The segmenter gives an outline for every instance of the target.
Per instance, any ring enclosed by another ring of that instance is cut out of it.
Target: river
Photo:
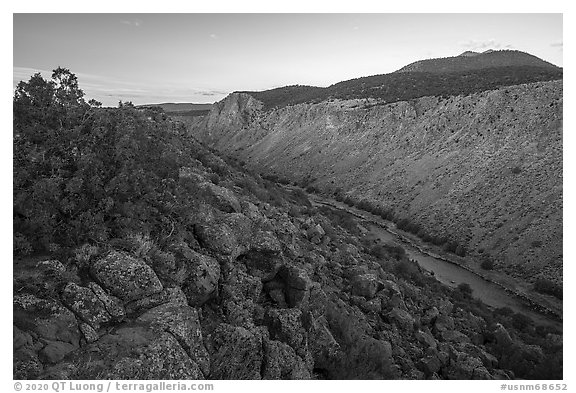
[[[401,245],[410,259],[414,260],[424,270],[433,274],[438,281],[450,287],[456,287],[461,283],[467,283],[471,287],[473,296],[492,308],[508,307],[512,310],[526,315],[539,324],[551,325],[562,330],[562,322],[550,316],[535,310],[527,300],[507,290],[501,286],[485,279],[479,275],[457,264],[450,262],[439,256],[434,258],[433,253],[426,251],[421,247],[395,231],[393,223],[384,220],[367,212],[352,208],[338,202],[325,199],[309,194],[311,201],[315,204],[325,205],[345,211],[364,220],[363,226],[368,230],[371,235],[383,242]]]

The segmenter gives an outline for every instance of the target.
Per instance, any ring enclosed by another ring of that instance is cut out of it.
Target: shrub
[[[459,256],[462,257],[466,256],[466,250],[462,245],[458,245],[455,250],[454,253]]]
[[[513,327],[521,331],[525,330],[529,327],[533,325],[533,323],[532,319],[525,315],[520,313],[516,313],[512,315],[511,323],[512,322]]]
[[[389,244],[383,243],[385,244],[378,244],[373,246],[369,249],[369,253],[374,256],[380,259],[388,258],[392,258],[398,261],[402,260],[405,256],[405,250],[401,246]]]
[[[485,270],[493,270],[494,266],[494,261],[488,258],[486,258],[482,261],[481,266],[481,268]]]
[[[139,258],[143,258],[147,257],[150,251],[154,246],[153,242],[148,234],[136,233],[138,234],[132,234],[128,235],[127,239],[130,244],[131,251],[135,256]]]
[[[76,248],[73,253],[74,255],[74,259],[77,263],[79,267],[86,267],[90,265],[91,259],[95,256],[99,254],[99,248],[96,246],[88,244],[85,244],[81,246]]]
[[[351,207],[355,206],[356,203],[355,202],[351,197],[347,196],[346,196],[342,202]]]
[[[546,294],[552,295],[561,300],[563,299],[563,291],[561,286],[549,280],[545,279],[538,279],[534,284],[534,290],[541,293]]]
[[[472,290],[472,289],[468,283],[460,283],[457,287],[457,291],[464,295],[466,297],[471,297],[473,291]]]
[[[458,245],[455,241],[447,241],[444,246],[445,251],[453,253],[455,253],[456,249],[457,249]]]
[[[514,311],[508,307],[501,307],[499,308],[498,308],[494,311],[495,315],[510,316],[515,313],[514,312]]]
[[[316,186],[314,186],[309,185],[311,186],[306,187],[306,191],[309,193],[318,194],[320,193],[318,188],[314,187]]]
[[[531,242],[531,247],[534,248],[540,248],[542,245],[543,244],[542,241],[538,240],[536,240]]]

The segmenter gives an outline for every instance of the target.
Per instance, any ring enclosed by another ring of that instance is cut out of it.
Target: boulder
[[[364,300],[363,301],[360,305],[361,309],[365,312],[367,313],[380,314],[382,311],[382,303],[380,298],[375,298],[367,301],[363,298],[360,298]]]
[[[419,330],[415,332],[415,336],[418,341],[419,342],[425,345],[426,348],[430,348],[435,349],[437,348],[437,342],[435,338],[427,331],[426,331]]]
[[[97,261],[91,266],[90,271],[91,275],[105,288],[112,294],[125,302],[136,300],[162,291],[163,287],[155,273],[145,262],[139,259],[135,258],[124,252],[111,251],[107,256]]]
[[[316,224],[307,229],[306,234],[306,235],[310,241],[311,241],[315,244],[320,244],[320,243],[325,235],[326,234],[323,228],[318,224]]]
[[[198,185],[200,192],[200,194],[206,202],[224,212],[228,213],[241,212],[241,205],[233,192],[227,188],[219,186],[209,182],[203,182]]]
[[[491,376],[483,365],[481,360],[475,357],[470,356],[464,352],[455,352],[456,357],[445,370],[446,378],[453,380],[459,380],[466,379],[464,380],[477,379],[491,379]]]
[[[213,223],[211,224],[196,224],[194,227],[194,232],[201,246],[219,254],[237,256],[239,253],[239,242],[232,228],[225,223]]]
[[[273,340],[265,340],[263,344],[264,354],[264,366],[261,379],[282,380],[288,379],[293,380],[304,380],[311,379],[311,373],[307,368],[305,363],[296,353],[293,348],[285,343]]]
[[[112,334],[106,334],[97,341],[89,345],[82,351],[76,351],[58,364],[45,370],[41,377],[45,379],[110,379],[133,380],[183,380],[187,379],[196,380],[205,378],[198,365],[189,356],[181,346],[173,335],[167,332],[159,332],[137,324],[129,327],[121,327]]]
[[[438,304],[438,309],[440,314],[444,315],[448,315],[452,313],[454,305],[450,301],[446,299],[442,299]]]
[[[13,325],[13,348],[14,350],[18,349],[22,347],[31,347],[33,344],[33,339],[31,335],[27,332],[23,331],[16,326]]]
[[[308,276],[305,270],[292,266],[283,266],[279,271],[278,275],[285,284],[285,289],[286,301],[290,307],[302,307],[309,303],[308,302],[310,297],[310,289],[313,283]]]
[[[395,321],[398,326],[404,330],[410,331],[413,330],[414,325],[415,321],[411,314],[404,310],[397,308],[393,308],[389,315],[392,320]]]
[[[441,361],[435,356],[429,356],[419,360],[416,365],[418,369],[424,372],[427,377],[430,377],[431,375],[439,372],[442,366]]]
[[[77,347],[69,343],[58,341],[49,341],[43,349],[39,353],[39,358],[45,363],[54,364],[60,361],[68,354],[76,349]]]
[[[352,294],[365,297],[368,299],[372,299],[376,294],[378,290],[378,277],[374,274],[363,274],[355,277],[352,281]]]
[[[444,314],[439,315],[436,320],[434,325],[434,329],[438,332],[442,332],[448,330],[453,330],[455,326],[453,318],[448,316]]]
[[[217,260],[211,257],[194,252],[192,259],[188,261],[187,269],[188,274],[182,287],[184,293],[190,305],[195,306],[200,306],[212,298],[216,294],[220,277],[220,266]]]
[[[66,268],[60,261],[56,260],[43,260],[45,261],[40,261],[36,264],[36,268],[43,270],[52,272],[60,275],[65,273],[66,272]]]
[[[13,358],[13,379],[20,380],[31,380],[38,379],[39,375],[43,372],[44,367],[42,363],[39,359],[37,353],[34,349],[27,347],[23,347],[14,351]]]
[[[120,320],[125,316],[125,310],[120,299],[107,293],[97,284],[93,282],[89,282],[88,286],[96,296],[102,303],[107,311],[113,319]]]
[[[205,376],[208,374],[210,369],[210,359],[203,342],[201,327],[197,310],[191,307],[183,305],[177,302],[170,302],[151,309],[136,319],[136,323],[140,323],[149,326],[154,331],[159,333],[163,332],[167,332],[174,336],[190,357],[200,368]]]
[[[250,243],[249,250],[238,258],[241,262],[245,264],[250,274],[261,279],[263,281],[270,281],[275,277],[283,263],[283,259],[281,253],[281,244],[271,231],[257,230],[254,235]]]
[[[502,350],[506,350],[506,348],[508,348],[513,345],[513,341],[510,335],[504,326],[498,323],[494,332],[494,335],[496,339],[496,342],[498,346]]]
[[[82,287],[74,283],[68,283],[64,289],[62,295],[63,303],[69,308],[82,320],[87,323],[95,329],[99,329],[101,324],[110,321],[112,317],[107,311],[105,306],[90,288]]]
[[[309,324],[307,328],[309,338],[308,343],[310,352],[314,361],[315,368],[325,369],[326,370],[334,367],[334,365],[338,358],[340,351],[340,346],[333,336],[327,325],[328,323],[323,315],[317,318],[311,317]]]
[[[442,331],[440,335],[443,341],[454,343],[464,344],[471,343],[471,341],[469,337],[462,333],[458,331],[452,330],[444,330],[446,331]]]
[[[302,325],[302,312],[298,309],[294,308],[292,309],[271,309],[267,310],[264,321],[269,330],[271,339],[277,340],[286,343],[296,350],[296,352],[300,354],[307,351],[308,339],[307,334]]]
[[[129,302],[125,306],[126,314],[132,317],[137,316],[150,309],[166,303],[178,303],[183,306],[187,305],[187,299],[183,292],[178,286],[174,288],[167,288],[162,290],[161,292],[155,293],[146,297]]]
[[[439,310],[435,307],[432,307],[427,310],[421,318],[421,323],[424,325],[429,325],[429,326],[434,324],[437,318],[440,314]]]
[[[73,313],[58,302],[52,300],[40,299],[31,294],[15,295],[13,299],[14,306],[13,311],[13,323],[23,331],[32,333],[40,339],[47,341],[60,341],[71,344],[75,346],[79,346],[80,335],[77,319]]]
[[[79,328],[86,341],[86,342],[91,343],[97,341],[99,338],[99,336],[95,329],[87,323],[82,322],[79,324]]]

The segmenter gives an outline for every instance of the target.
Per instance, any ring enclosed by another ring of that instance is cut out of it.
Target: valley
[[[273,177],[316,189],[322,194],[362,201],[391,212],[399,219],[406,219],[418,226],[422,236],[450,239],[460,245],[469,256],[492,258],[497,270],[530,283],[539,278],[562,283],[562,81],[551,81],[500,88],[464,96],[447,97],[427,97],[390,104],[383,104],[369,99],[337,100],[295,105],[266,111],[261,103],[248,94],[234,93],[215,105],[211,113],[190,132],[218,150],[246,162],[247,166]]]
[[[208,108],[189,104],[134,105],[123,101],[116,107],[104,107],[95,100],[86,101],[73,72],[59,66],[48,82],[38,73],[19,83],[14,93],[13,282],[13,378],[27,380],[161,379],[165,380],[402,379],[495,380],[563,378],[562,228],[563,70],[519,51],[489,51],[415,63],[407,70],[344,81],[327,87],[291,86],[259,92],[235,92]]]

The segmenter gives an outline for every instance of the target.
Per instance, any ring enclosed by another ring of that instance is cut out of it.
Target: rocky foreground
[[[195,202],[185,218],[188,236],[171,242],[169,234],[162,248],[144,234],[78,247],[73,255],[42,258],[26,258],[14,263],[14,379],[267,379],[473,379],[562,378],[562,337],[504,310],[494,313],[472,299],[466,291],[451,291],[423,274],[395,247],[366,244],[352,219],[326,210],[313,209],[303,194],[283,192],[269,183],[232,168],[214,173],[226,164],[213,155],[180,170],[178,182]]]

